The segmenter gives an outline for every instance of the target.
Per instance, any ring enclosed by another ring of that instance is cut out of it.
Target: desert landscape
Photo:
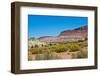
[[[36,60],[49,60],[64,59],[76,59],[87,58],[88,56],[88,49],[87,51],[88,47],[87,49],[88,45],[88,26],[86,25],[83,26],[74,28],[75,29],[61,31],[57,36],[43,36],[38,38],[32,37],[28,39],[28,59],[29,61]]]

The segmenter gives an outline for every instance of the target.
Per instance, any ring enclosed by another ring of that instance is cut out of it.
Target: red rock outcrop
[[[84,26],[71,30],[66,30],[62,32],[57,36],[54,37],[50,36],[44,36],[39,38],[40,41],[47,42],[61,42],[74,41],[82,40],[87,39],[88,31],[88,26]]]

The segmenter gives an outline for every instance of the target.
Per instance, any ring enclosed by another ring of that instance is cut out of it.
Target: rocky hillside
[[[88,26],[86,26],[88,25],[84,26],[70,30],[66,30],[62,31],[59,35],[54,37],[52,36],[45,36],[38,38],[39,41],[44,42],[61,42],[74,41],[83,40],[87,38],[88,32],[87,34],[88,30]]]
[[[72,35],[76,36],[74,35],[78,36],[82,35],[83,37],[87,37],[88,26],[81,26],[83,27],[76,28],[72,30],[66,30],[61,32],[59,36],[74,36]]]

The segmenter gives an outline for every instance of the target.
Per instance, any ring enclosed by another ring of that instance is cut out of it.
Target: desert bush
[[[87,50],[82,50],[80,51],[79,51],[75,53],[72,54],[72,58],[74,59],[79,58],[87,58],[88,57],[88,53]]]
[[[68,44],[67,46],[71,53],[72,52],[79,51],[80,50],[80,46],[77,44],[75,44],[71,43],[73,44]]]
[[[87,58],[88,56],[88,52],[86,50],[82,51],[84,50],[80,51],[77,53],[77,58]]]
[[[48,60],[55,59],[59,59],[61,58],[54,53],[49,51],[46,51],[42,54],[37,54],[35,58],[35,60]]]
[[[32,54],[37,54],[42,53],[42,52],[41,48],[32,48],[28,51],[31,51]]]
[[[28,51],[28,60],[31,61],[32,59],[32,52]]]
[[[38,48],[32,48],[29,50],[33,53],[31,54],[38,54],[45,53],[42,51],[46,51],[49,50],[49,51],[58,53],[63,52],[69,51],[72,52],[79,51],[81,49],[79,48],[86,47],[87,47],[87,42],[85,41],[83,42],[73,42],[59,43],[58,45],[58,43],[55,45],[52,44]]]
[[[72,57],[73,59],[77,59],[77,52],[73,52],[75,53],[72,53]]]
[[[87,47],[88,45],[87,41],[83,41],[85,42],[80,42],[77,44],[81,47]]]
[[[69,49],[64,45],[60,45],[56,47],[53,51],[58,53],[67,51]]]

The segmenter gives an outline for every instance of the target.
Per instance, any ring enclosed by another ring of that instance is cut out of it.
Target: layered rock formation
[[[76,28],[72,30],[68,30],[62,31],[59,35],[54,37],[52,36],[44,36],[39,38],[38,37],[39,41],[48,43],[52,42],[56,43],[54,42],[65,42],[70,41],[68,42],[73,41],[83,40],[87,39],[88,31],[88,26],[81,26],[83,27]]]

